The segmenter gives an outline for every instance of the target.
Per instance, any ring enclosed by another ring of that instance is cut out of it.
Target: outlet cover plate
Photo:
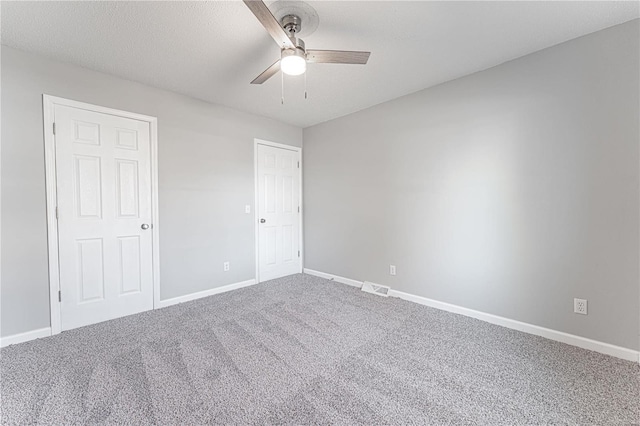
[[[574,298],[574,313],[585,315],[587,315],[587,301],[586,299],[582,299]]]

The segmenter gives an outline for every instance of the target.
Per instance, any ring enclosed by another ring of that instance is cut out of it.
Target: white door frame
[[[152,211],[152,252],[153,306],[155,310],[159,305],[160,300],[159,249],[158,191],[158,153],[157,118],[150,116],[98,106],[90,104],[43,94],[43,113],[45,157],[46,198],[49,276],[51,333],[53,335],[61,333],[61,314],[58,296],[60,289],[58,237],[58,225],[56,216],[57,202],[57,184],[56,163],[55,159],[56,151],[54,132],[54,113],[56,105],[64,106],[148,122],[150,127],[150,132]]]
[[[303,205],[302,156],[302,148],[284,144],[263,140],[255,138],[254,141],[254,210],[255,236],[255,265],[256,271],[255,276],[256,283],[260,283],[259,266],[260,268],[259,258],[260,254],[259,245],[259,215],[258,206],[259,208],[258,187],[258,145],[263,145],[287,150],[297,152],[299,156],[300,165],[299,169],[299,202],[300,206],[299,223],[299,234],[300,266],[299,273],[302,273],[304,264],[303,233]]]

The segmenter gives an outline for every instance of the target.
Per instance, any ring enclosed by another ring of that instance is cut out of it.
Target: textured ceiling
[[[369,65],[310,64],[307,75],[309,99],[304,100],[304,77],[285,77],[285,105],[280,102],[281,80],[279,75],[261,86],[249,85],[250,81],[279,57],[279,49],[244,4],[238,1],[220,2],[3,2],[1,6],[2,44],[219,104],[277,119],[284,122],[304,127],[344,115],[428,87],[478,71],[576,37],[639,17],[639,2],[552,2],[491,2],[309,1],[319,14],[319,25],[316,31],[304,39],[309,49],[371,50]]]

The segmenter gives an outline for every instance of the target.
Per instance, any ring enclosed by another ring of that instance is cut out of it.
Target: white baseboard
[[[391,289],[389,293],[390,297],[397,297],[409,301],[438,309],[470,317],[508,328],[517,330],[586,349],[623,359],[640,363],[640,351],[630,349],[531,324],[439,301]],[[245,287],[256,284],[256,279],[245,281],[161,301],[156,308],[161,308]],[[50,327],[39,329],[0,338],[0,347],[3,347],[53,335]],[[305,268],[304,273],[327,279],[332,279],[337,282],[360,288],[363,282]]]
[[[391,290],[390,296],[399,298],[416,303],[470,317],[501,326],[539,336],[549,339],[623,359],[631,361],[640,362],[640,352],[638,351],[606,343],[559,331],[483,312],[415,295],[394,290]]]
[[[256,279],[251,279],[249,280],[211,289],[178,297],[160,301],[158,305],[153,308],[156,309],[165,307],[205,297],[245,287],[256,284]],[[3,347],[53,335],[51,327],[47,327],[27,332],[13,335],[0,338],[0,347]]]
[[[224,286],[215,288],[186,295],[164,300],[160,300],[158,304],[155,308],[161,308],[185,302],[190,301],[209,296],[238,289],[256,284],[256,279],[251,279],[245,281]]]
[[[48,337],[52,335],[52,331],[50,327],[48,327],[12,335],[0,338],[0,347],[4,347],[15,344],[21,343],[39,338]]]
[[[306,275],[307,274],[327,279],[331,280],[359,288],[362,288],[363,282],[343,277],[335,275],[317,271],[310,269],[304,268],[303,271]]]
[[[594,340],[547,328],[475,310],[395,290],[391,289],[389,296],[396,297],[419,304],[454,313],[470,317],[508,328],[543,337],[556,341],[623,359],[640,363],[640,351],[630,349]],[[355,280],[313,270],[304,269],[305,273],[316,276],[354,286],[361,287],[362,282]]]

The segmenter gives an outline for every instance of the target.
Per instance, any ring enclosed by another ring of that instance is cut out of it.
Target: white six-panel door
[[[257,144],[257,197],[258,201],[257,212],[259,222],[258,227],[258,273],[260,282],[301,272],[300,242],[300,177],[299,166],[300,156],[298,151]]]
[[[139,312],[153,308],[152,223],[152,194],[150,140],[150,126],[147,122],[65,106],[56,105],[54,110],[58,221],[59,271],[61,296],[60,311],[62,331]]]

